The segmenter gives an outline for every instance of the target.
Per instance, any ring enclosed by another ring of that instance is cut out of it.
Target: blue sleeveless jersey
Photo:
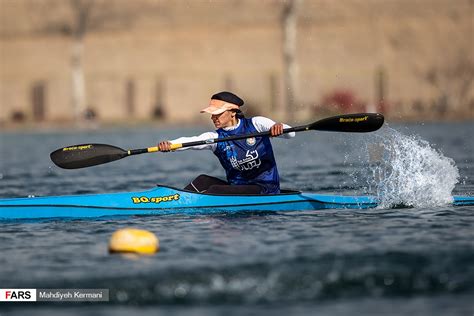
[[[279,176],[269,136],[223,142],[219,142],[214,152],[226,172],[228,182],[235,185],[244,184],[255,184],[261,186],[263,194],[275,194],[280,192]],[[241,118],[239,126],[235,130],[228,131],[221,129],[216,130],[220,138],[236,135],[255,133],[257,131],[253,124],[251,119]]]

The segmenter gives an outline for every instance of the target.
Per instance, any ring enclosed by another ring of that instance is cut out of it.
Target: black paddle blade
[[[382,126],[384,122],[384,118],[382,114],[376,113],[359,113],[353,114],[341,115],[323,119],[309,125],[309,129],[316,130],[326,131],[359,133],[372,132],[378,130]]]
[[[65,169],[75,169],[93,166],[121,159],[128,155],[127,151],[114,146],[103,144],[84,144],[71,146],[58,149],[50,154],[51,160],[58,166]]]

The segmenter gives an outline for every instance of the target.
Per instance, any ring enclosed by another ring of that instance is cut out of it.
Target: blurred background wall
[[[380,111],[395,120],[474,119],[474,114],[474,0],[233,0],[175,0],[0,0],[0,124],[5,127],[15,123],[53,124],[95,120],[103,122],[138,122],[158,119],[164,122],[201,122],[209,118],[198,111],[206,106],[212,94],[222,90],[231,90],[243,97],[249,114],[261,114],[291,122],[309,122],[317,117],[336,113],[362,111]]]

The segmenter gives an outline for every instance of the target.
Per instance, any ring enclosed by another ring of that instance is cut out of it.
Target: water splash
[[[426,141],[416,136],[408,136],[390,128],[386,128],[375,136],[374,140],[366,144],[366,148],[369,164],[365,174],[370,176],[366,179],[368,186],[368,190],[376,194],[380,201],[380,207],[387,208],[401,205],[419,207],[439,206],[451,203],[453,199],[451,194],[459,178],[459,172],[453,159],[446,157],[439,151],[435,149]]]

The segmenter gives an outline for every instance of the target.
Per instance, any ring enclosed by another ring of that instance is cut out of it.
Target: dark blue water
[[[424,204],[420,200],[436,200],[430,194],[444,195],[457,171],[460,181],[454,185],[454,194],[474,196],[474,149],[472,124],[395,125],[396,132],[386,128],[374,134],[353,135],[336,133],[301,132],[294,140],[273,140],[283,187],[329,194],[350,194],[377,193],[380,189],[369,176],[374,164],[367,156],[367,148],[382,138],[395,137],[394,147],[411,142],[402,135],[418,135],[434,148],[418,160],[417,155],[427,149],[421,145],[401,155],[387,164],[404,164],[400,170],[424,169],[416,178],[398,173],[397,186],[390,182],[390,194],[399,189],[405,199],[414,198],[404,191],[409,183],[421,197],[414,208],[386,208],[371,210],[336,210],[275,213],[220,214],[187,216],[173,215],[91,220],[61,220],[0,223],[0,288],[109,288],[111,295],[110,303],[92,304],[65,303],[59,304],[0,304],[0,314],[17,315],[33,314],[56,315],[71,314],[140,315],[235,315],[239,314],[262,315],[286,314],[297,315],[319,314],[330,315],[473,315],[474,285],[474,208]],[[223,177],[216,158],[209,152],[192,151],[141,155],[100,166],[76,170],[60,170],[49,161],[49,152],[65,145],[93,142],[113,144],[127,149],[151,146],[160,140],[198,133],[204,128],[173,130],[149,129],[118,129],[82,132],[2,133],[0,140],[0,197],[55,195],[139,190],[151,188],[157,183],[181,187],[200,173]],[[112,233],[127,226],[150,230],[160,238],[160,253],[150,257],[129,257],[108,254],[106,245]],[[433,178],[440,185],[432,185]]]

